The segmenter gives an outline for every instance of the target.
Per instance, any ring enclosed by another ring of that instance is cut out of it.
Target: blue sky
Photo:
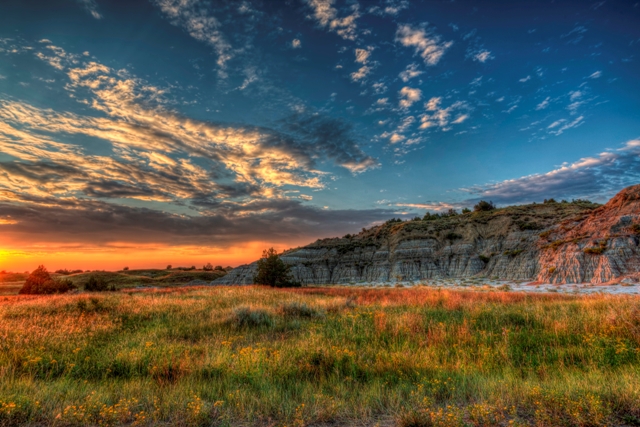
[[[464,207],[486,198],[502,206],[554,198],[588,198],[602,202],[627,185],[638,183],[640,168],[640,2],[630,1],[503,1],[301,0],[276,1],[134,0],[123,2],[102,0],[4,1],[0,6],[0,218],[4,247],[25,254],[57,246],[97,252],[123,247],[204,248],[209,251],[235,249],[251,260],[260,245],[287,247],[359,229],[402,214],[407,217],[433,210]]]

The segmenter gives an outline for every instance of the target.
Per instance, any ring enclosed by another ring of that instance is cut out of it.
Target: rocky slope
[[[603,206],[583,201],[524,205],[437,218],[407,221],[392,220],[352,236],[319,240],[305,247],[287,251],[281,258],[292,266],[293,277],[305,284],[374,283],[480,276],[510,280],[535,280],[546,283],[602,283],[624,279],[632,281],[640,280],[640,184],[625,189]],[[256,262],[236,268],[213,283],[221,284],[250,284],[256,270]]]

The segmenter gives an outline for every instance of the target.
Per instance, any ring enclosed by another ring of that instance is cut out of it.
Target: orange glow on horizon
[[[50,272],[60,269],[105,270],[120,270],[125,267],[132,269],[156,268],[163,269],[168,265],[187,267],[195,266],[199,268],[208,263],[213,265],[230,266],[234,267],[255,261],[262,255],[262,251],[270,247],[276,248],[280,252],[296,245],[284,245],[258,241],[254,241],[225,248],[198,246],[134,245],[127,243],[113,243],[104,247],[85,247],[78,245],[63,247],[56,247],[52,245],[24,248],[11,248],[3,247],[0,251],[0,270],[17,272],[32,271],[39,265],[45,265]]]

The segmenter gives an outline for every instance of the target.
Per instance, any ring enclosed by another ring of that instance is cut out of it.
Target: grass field
[[[257,287],[204,287],[40,297],[28,296],[0,297],[0,425],[233,425],[288,426],[320,425],[483,426],[509,425],[556,426],[640,425],[640,298],[627,296],[571,296],[490,291],[450,291],[425,288],[391,289],[306,288],[279,290]]]

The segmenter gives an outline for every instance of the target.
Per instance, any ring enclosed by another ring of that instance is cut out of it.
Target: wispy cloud
[[[352,81],[357,82],[363,82],[364,84],[364,79],[370,74],[373,68],[369,63],[369,59],[371,52],[375,49],[372,47],[368,47],[364,49],[359,48],[355,49],[355,62],[361,64],[361,67],[357,71],[350,74]]]
[[[399,76],[403,82],[407,82],[411,79],[415,77],[417,77],[424,73],[424,71],[418,69],[418,65],[414,63],[408,65],[406,69],[399,74]]]
[[[77,0],[78,3],[83,6],[86,11],[93,17],[96,19],[102,19],[102,15],[98,12],[98,9],[97,4],[95,0]]]
[[[226,63],[232,58],[232,51],[231,46],[224,35],[221,30],[221,24],[208,8],[203,6],[198,0],[152,0],[169,19],[172,24],[183,28],[188,32],[190,36],[211,46],[212,46],[218,56],[217,62],[219,67],[224,68]]]
[[[293,49],[297,49],[302,47],[302,45],[301,40],[296,38],[291,41],[291,46]]]
[[[487,50],[483,50],[481,51],[476,53],[473,57],[474,60],[483,63],[490,59],[491,59],[495,58],[491,55],[491,52]]]
[[[565,131],[579,126],[584,124],[584,116],[580,116],[570,122],[565,121],[567,120],[562,119],[555,122],[548,126],[548,129],[553,129],[548,132],[557,136],[561,135]]]
[[[536,110],[541,110],[545,109],[549,106],[550,102],[550,97],[546,97],[545,99],[536,106]]]
[[[396,41],[407,47],[414,47],[416,54],[419,54],[427,65],[432,66],[436,65],[441,59],[445,52],[453,45],[453,41],[442,42],[440,36],[434,33],[424,24],[416,27],[408,24],[398,25],[396,36]]]
[[[351,14],[341,17],[338,16],[338,10],[333,5],[336,0],[306,0],[308,5],[313,9],[313,17],[321,27],[326,28],[347,40],[355,40],[357,36],[357,25],[356,21],[360,16],[356,2],[351,8]]]
[[[596,79],[600,77],[601,77],[602,73],[601,71],[595,71],[595,72],[588,76],[588,78],[592,79]]]

